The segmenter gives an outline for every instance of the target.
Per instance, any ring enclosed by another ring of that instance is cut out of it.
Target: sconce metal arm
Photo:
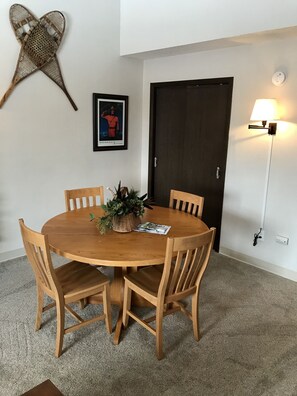
[[[262,124],[262,126],[258,125],[248,125],[248,128],[251,129],[263,129],[268,130],[268,134],[271,135],[276,135],[277,123],[269,123],[267,128],[266,126],[265,128],[266,122],[267,121],[263,121]]]

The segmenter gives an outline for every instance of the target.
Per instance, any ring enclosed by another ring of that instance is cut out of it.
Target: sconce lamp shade
[[[251,116],[250,120],[255,121],[269,121],[276,120],[280,119],[277,100],[275,99],[257,99],[255,102],[253,110]]]

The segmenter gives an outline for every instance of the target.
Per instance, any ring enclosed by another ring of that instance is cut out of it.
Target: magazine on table
[[[139,224],[134,230],[134,231],[141,232],[152,233],[157,234],[166,235],[171,227],[171,226],[153,223],[154,222],[144,222],[146,223]]]

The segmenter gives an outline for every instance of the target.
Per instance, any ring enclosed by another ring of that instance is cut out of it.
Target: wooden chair
[[[66,190],[64,191],[65,197],[65,203],[67,211],[78,209],[83,207],[87,207],[98,206],[104,204],[104,189],[102,185],[98,187],[84,188],[78,189]],[[99,202],[97,201],[99,197]]]
[[[193,194],[176,190],[171,190],[170,192],[170,196],[169,207],[175,209],[181,210],[191,214],[201,219],[203,211],[204,201],[204,197],[195,195]]]
[[[103,185],[98,187],[94,187],[77,189],[67,190],[64,191],[65,198],[65,202],[66,210],[69,211],[74,210],[85,207],[90,207],[99,206],[104,204],[104,189]],[[87,303],[87,299],[80,299],[80,309],[83,309]],[[99,197],[99,202],[98,200]]]
[[[129,317],[131,317],[153,334],[156,336],[156,354],[158,359],[163,359],[162,338],[162,325],[163,317],[179,310],[186,314],[193,321],[193,327],[194,337],[198,342],[199,336],[198,311],[200,283],[208,263],[215,235],[215,228],[212,228],[208,231],[198,235],[174,238],[168,238],[163,272],[161,272],[153,266],[149,267],[145,267],[137,272],[125,276],[123,311],[123,321],[124,327],[127,327]],[[156,307],[156,315],[145,320],[139,317],[131,311],[131,293],[132,291],[139,295]],[[192,308],[190,313],[180,301],[180,300],[192,295]],[[154,329],[149,323],[153,321],[157,322]]]
[[[57,313],[57,330],[55,356],[59,357],[62,352],[64,334],[77,330],[84,326],[100,320],[105,320],[107,331],[111,334],[111,307],[110,300],[109,279],[94,267],[86,264],[73,261],[54,269],[49,249],[48,237],[32,230],[25,226],[23,219],[20,219],[19,222],[24,245],[28,259],[31,265],[35,275],[37,290],[37,310],[35,326],[35,330],[40,330],[42,318],[42,313],[55,306]],[[102,292],[104,314],[92,318],[88,320],[83,320],[69,305],[69,304],[96,294]],[[67,310],[79,323],[65,329],[65,310]],[[43,299],[45,293],[55,301],[43,307]]]

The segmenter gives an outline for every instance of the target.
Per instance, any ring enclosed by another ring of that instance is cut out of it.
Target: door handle
[[[221,174],[221,170],[219,166],[216,168],[216,179],[220,179]]]
[[[154,168],[158,167],[157,166],[157,157],[154,157]]]

